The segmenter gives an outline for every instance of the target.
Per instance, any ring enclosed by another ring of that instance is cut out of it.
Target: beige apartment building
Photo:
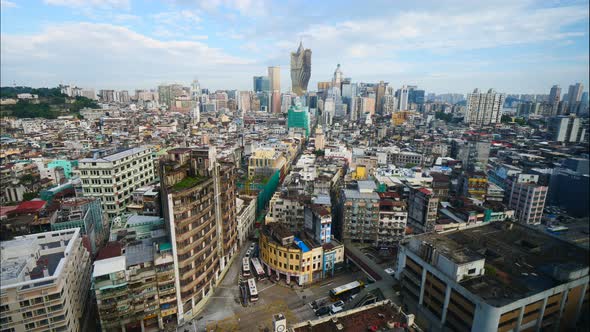
[[[167,230],[171,238],[174,263],[178,323],[182,323],[193,318],[203,307],[220,281],[237,251],[238,231],[236,208],[235,165],[230,162],[217,161],[216,150],[212,148],[179,148],[170,150],[160,163],[160,174],[162,190],[163,210]]]
[[[90,253],[83,247],[79,228],[23,236],[1,243],[0,330],[4,332],[47,331],[82,331],[84,315],[90,283]]]
[[[138,188],[146,185],[154,181],[155,177],[154,164],[152,150],[149,148],[131,148],[108,156],[92,158],[85,158],[79,161],[78,167],[82,184],[84,196],[89,197],[97,197],[101,199],[103,212],[111,219],[120,214],[126,211],[126,205],[131,202],[133,192]]]

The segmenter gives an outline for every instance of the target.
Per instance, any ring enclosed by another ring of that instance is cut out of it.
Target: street
[[[191,331],[206,331],[217,330],[230,331],[234,330],[257,331],[272,327],[272,315],[278,313],[283,313],[289,322],[297,322],[306,320],[315,319],[315,315],[309,303],[315,300],[327,297],[329,290],[336,287],[358,279],[365,279],[366,277],[362,271],[351,272],[346,270],[332,278],[327,279],[308,288],[295,290],[284,284],[276,284],[267,279],[256,282],[259,294],[259,300],[245,307],[240,303],[239,296],[238,278],[241,272],[241,259],[235,259],[229,269],[224,279],[217,288],[205,307],[197,316],[192,325],[188,323],[178,328],[178,332]],[[244,246],[240,252],[240,258],[244,257],[248,246]]]

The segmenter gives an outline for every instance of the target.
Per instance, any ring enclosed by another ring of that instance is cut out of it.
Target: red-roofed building
[[[25,214],[38,213],[45,207],[47,202],[42,200],[34,200],[30,201],[26,201],[19,204],[16,209],[12,211],[13,213],[18,214]]]
[[[14,210],[17,209],[18,206],[0,206],[0,220],[5,219],[6,219],[8,214]]]

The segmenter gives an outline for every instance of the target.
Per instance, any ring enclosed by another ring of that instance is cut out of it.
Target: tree
[[[38,196],[38,192],[31,192],[27,193],[24,193],[23,195],[23,199],[24,201],[28,201],[33,199],[37,197]]]
[[[20,180],[21,183],[26,184],[31,184],[35,181],[35,177],[33,175],[29,174],[24,174],[26,175],[21,176],[19,180]]]

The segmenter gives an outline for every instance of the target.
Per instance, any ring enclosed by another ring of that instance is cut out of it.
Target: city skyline
[[[588,87],[588,1],[574,1],[558,4],[530,2],[495,4],[469,4],[458,1],[442,6],[433,2],[393,6],[377,1],[363,9],[353,4],[337,6],[327,3],[316,4],[313,8],[314,15],[305,18],[291,14],[312,9],[301,4],[288,4],[259,1],[223,1],[191,5],[181,2],[139,4],[133,1],[113,0],[107,2],[62,0],[28,1],[2,0],[1,85],[56,86],[61,83],[91,88],[138,89],[153,88],[162,83],[189,82],[196,76],[204,88],[251,90],[252,76],[265,75],[268,66],[281,66],[281,93],[291,88],[289,56],[301,39],[314,55],[314,64],[308,90],[316,90],[317,82],[329,80],[336,64],[340,63],[345,77],[351,77],[354,82],[388,82],[396,88],[406,85],[417,85],[429,92],[442,93],[451,92],[468,93],[477,87],[484,89],[492,88],[503,93],[548,93],[552,85],[557,84],[564,89],[576,81]],[[239,30],[226,26],[241,26]],[[371,12],[368,8],[382,8]]]

